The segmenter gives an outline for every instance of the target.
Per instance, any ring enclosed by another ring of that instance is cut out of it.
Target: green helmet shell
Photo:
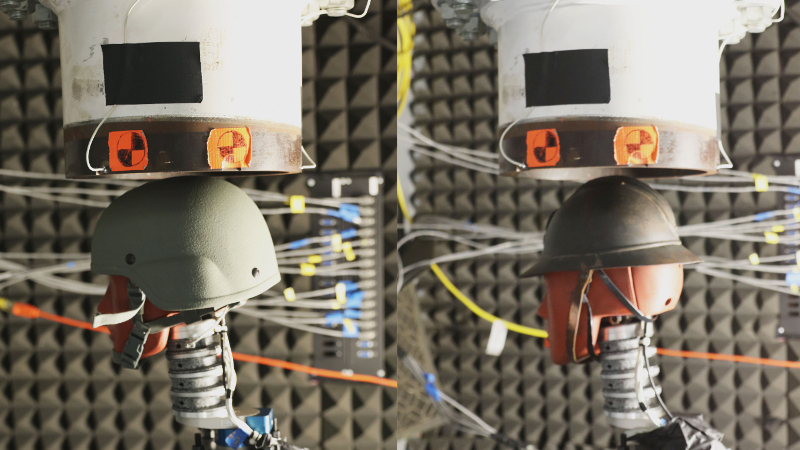
[[[241,301],[262,293],[281,280],[273,244],[267,225],[258,207],[242,190],[223,180],[207,177],[177,177],[150,182],[128,192],[112,202],[99,219],[93,236],[91,270],[100,274],[124,276],[132,280],[155,306],[167,311],[181,311],[223,306]]]

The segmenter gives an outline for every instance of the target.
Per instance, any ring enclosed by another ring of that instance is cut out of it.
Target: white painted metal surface
[[[527,117],[518,123],[558,120],[564,118],[623,118],[665,121],[713,130],[717,129],[717,95],[719,91],[718,41],[719,22],[708,19],[716,17],[722,0],[686,1],[662,0],[561,0],[545,19],[553,2],[549,0],[505,0],[491,3],[482,9],[482,17],[498,34],[499,98],[499,123],[502,128],[527,113]],[[558,105],[525,108],[524,54],[575,49],[608,49],[611,91],[609,104]]]
[[[127,43],[170,42],[181,41],[200,42],[203,85],[203,102],[195,104],[119,105],[107,121],[115,122],[146,118],[211,118],[236,120],[247,119],[273,123],[284,132],[299,135],[301,124],[301,105],[302,61],[300,15],[305,4],[295,1],[217,0],[140,0],[128,14],[136,0],[41,0],[59,16],[65,126],[99,122],[111,107],[106,105],[101,44],[125,44],[125,24],[127,15]]]

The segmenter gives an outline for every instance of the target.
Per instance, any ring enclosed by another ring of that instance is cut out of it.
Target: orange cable
[[[786,368],[800,369],[800,362],[775,360],[771,359],[750,357],[738,355],[734,355],[677,350],[673,350],[657,348],[657,353],[664,356],[680,357],[685,358],[696,359],[715,360],[742,363],[762,365]]]
[[[374,376],[357,374],[347,375],[337,371],[315,368],[285,361],[233,352],[233,358],[238,361],[249,362],[301,372],[314,376],[318,376],[337,379],[364,382],[388,387],[397,388],[397,381],[390,379]]]
[[[322,369],[270,358],[233,352],[234,360],[248,362],[305,373],[314,376],[358,382],[363,382],[397,389],[397,381],[390,379],[374,376],[357,374],[347,375],[337,371]],[[76,320],[45,312],[30,304],[14,302],[11,308],[11,313],[19,317],[34,319],[39,318],[78,328],[109,334],[110,330],[106,326],[95,328],[90,323]],[[0,309],[8,310],[4,303],[0,300]]]

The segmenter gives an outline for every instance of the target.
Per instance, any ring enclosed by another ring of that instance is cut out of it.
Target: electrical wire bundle
[[[439,389],[435,375],[425,372],[420,363],[410,354],[404,351],[402,347],[398,347],[398,355],[404,364],[419,382],[425,386],[426,392],[433,402],[437,412],[444,418],[457,430],[466,433],[491,438],[500,445],[519,450],[537,450],[534,446],[521,443],[499,432],[455,400]]]
[[[412,67],[414,43],[414,38],[416,30],[412,15],[414,7],[413,0],[399,0],[397,7],[397,102],[397,117],[400,117],[406,106],[408,93],[410,89],[412,76]]]

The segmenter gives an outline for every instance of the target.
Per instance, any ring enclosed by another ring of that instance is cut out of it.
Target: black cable
[[[606,286],[629,312],[642,322],[649,323],[653,322],[652,318],[646,316],[637,308],[632,303],[619,289],[603,270],[598,270],[596,272]]]
[[[496,433],[489,436],[500,445],[517,450],[522,450],[526,447],[524,444],[509,437],[509,436],[500,433]]]
[[[593,338],[593,316],[591,306],[590,306],[586,292],[588,292],[588,285],[586,291],[583,295],[583,302],[586,306],[587,310],[587,348],[589,355],[589,361],[598,361],[597,355],[595,352]]]

